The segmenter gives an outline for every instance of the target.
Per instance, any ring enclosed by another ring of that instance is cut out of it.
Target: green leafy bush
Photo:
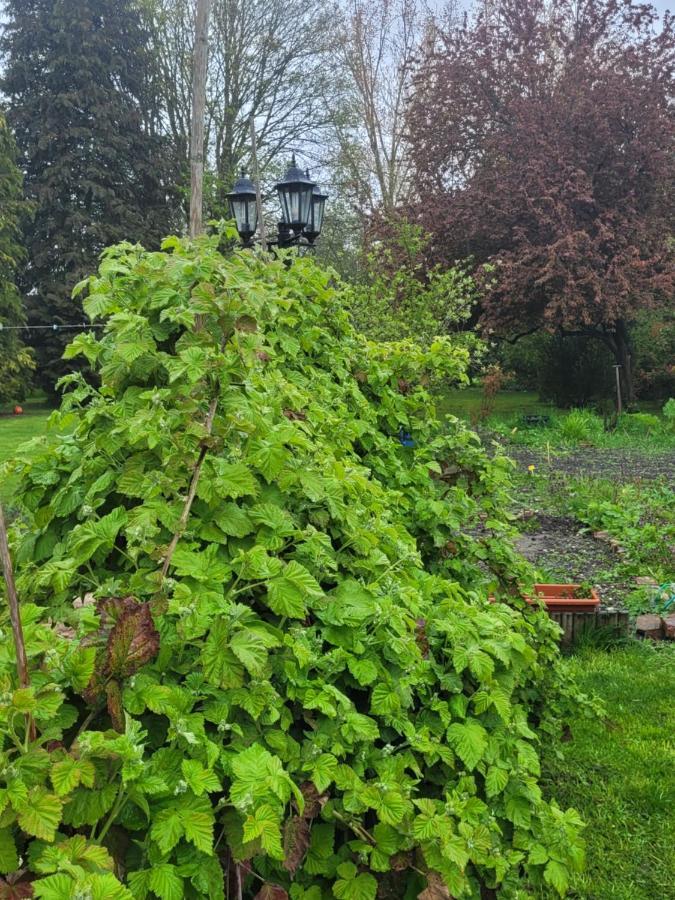
[[[561,715],[577,697],[559,672],[555,624],[515,598],[515,584],[529,575],[505,539],[509,463],[488,458],[475,437],[455,419],[438,422],[425,384],[435,378],[463,380],[468,354],[437,340],[425,351],[417,343],[371,344],[354,332],[328,274],[306,259],[272,261],[249,252],[221,257],[215,236],[193,244],[170,238],[160,254],[125,245],[107,251],[98,276],[87,282],[86,312],[107,321],[103,334],[76,337],[68,355],[84,354],[101,378],[98,389],[74,374],[49,436],[34,445],[30,463],[14,465],[22,478],[14,536],[24,623],[33,681],[29,689],[16,688],[7,640],[0,651],[2,763],[0,867],[14,887],[40,898],[218,898],[256,895],[263,900],[372,900],[376,897],[479,897],[485,887],[515,898],[523,878],[565,892],[569,872],[582,866],[579,816],[544,799],[539,785],[538,734],[558,734]],[[398,440],[402,429],[414,435],[414,448]]]
[[[477,360],[482,356],[485,346],[467,326],[478,301],[478,288],[467,267],[460,264],[451,267],[429,266],[425,254],[429,239],[418,226],[404,222],[393,224],[387,241],[375,244],[366,259],[366,272],[363,280],[352,285],[347,294],[347,301],[355,326],[371,339],[382,341],[410,339],[427,346],[438,336],[451,335],[455,345],[467,348]]]
[[[556,428],[564,442],[598,444],[602,439],[604,428],[602,419],[593,412],[582,409],[574,409],[568,414],[559,418],[556,422]]]
[[[647,413],[624,413],[617,419],[617,428],[621,431],[625,431],[629,433],[646,435],[655,434],[662,430],[662,423],[658,416]]]

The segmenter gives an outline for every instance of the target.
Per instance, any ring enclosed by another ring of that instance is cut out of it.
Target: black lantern
[[[291,164],[284,177],[276,186],[281,206],[283,224],[294,232],[300,233],[309,221],[312,209],[312,198],[315,185],[297,165],[293,154]]]
[[[322,229],[325,207],[328,195],[321,192],[317,184],[315,185],[312,194],[312,200],[309,218],[303,232],[309,244],[313,244],[320,234]]]
[[[244,246],[250,243],[256,230],[258,215],[255,186],[251,180],[245,176],[245,172],[242,170],[241,176],[235,183],[232,191],[227,196],[231,217],[235,219],[237,230]]]

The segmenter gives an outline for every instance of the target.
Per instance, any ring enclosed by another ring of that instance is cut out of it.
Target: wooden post
[[[263,218],[262,201],[259,170],[258,167],[256,134],[254,118],[251,115],[250,122],[250,130],[252,161],[252,171],[253,179],[256,189],[256,200],[258,220],[258,225],[260,236],[260,242],[263,250],[267,250],[266,230]]]
[[[616,378],[617,404],[617,415],[621,416],[622,412],[622,401],[620,379],[620,373],[619,371],[622,367],[619,365],[614,365]]]
[[[18,597],[15,584],[12,563],[9,548],[7,531],[2,504],[0,502],[0,555],[7,592],[11,623],[15,648],[17,672],[20,687],[25,688],[30,687],[30,681],[25,644],[20,616]],[[32,716],[27,715],[26,719],[27,729],[31,740],[35,739],[35,728]]]
[[[192,239],[203,232],[203,197],[205,112],[210,0],[197,0],[195,23],[195,37],[193,67],[191,138],[190,148],[191,188],[189,233]]]

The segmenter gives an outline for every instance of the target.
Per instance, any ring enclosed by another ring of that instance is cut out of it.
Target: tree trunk
[[[208,26],[210,6],[210,0],[198,0],[195,21],[195,37],[192,94],[192,116],[190,158],[191,166],[191,193],[189,234],[193,238],[201,234],[203,227],[203,197],[205,112],[208,45]]]
[[[631,351],[628,330],[626,324],[623,320],[619,320],[616,325],[616,350],[615,354],[617,364],[622,367],[620,371],[623,396],[624,406],[629,408],[635,404],[635,393],[634,389]]]

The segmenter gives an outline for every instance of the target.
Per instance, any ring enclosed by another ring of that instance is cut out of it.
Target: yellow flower
[[[528,467],[528,472],[529,470],[530,474],[533,474],[535,470],[535,465],[531,464]]]

